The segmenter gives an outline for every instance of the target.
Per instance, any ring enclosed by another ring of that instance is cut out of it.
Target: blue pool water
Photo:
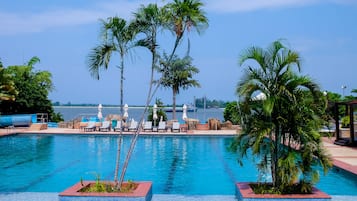
[[[229,137],[192,137],[186,136],[182,137],[174,136],[140,136],[127,171],[126,180],[149,180],[153,182],[153,194],[162,194],[203,195],[234,195],[234,183],[238,181],[256,181],[258,176],[254,163],[247,159],[242,168],[237,164],[235,155],[227,150],[227,146],[233,138]],[[113,180],[117,137],[105,135],[15,135],[0,138],[0,192],[59,192],[82,179],[87,180],[94,180],[98,173],[103,180]],[[333,169],[327,176],[322,176],[317,187],[332,195],[357,195],[357,177],[342,170]],[[128,149],[131,137],[127,135],[124,139],[124,153]]]

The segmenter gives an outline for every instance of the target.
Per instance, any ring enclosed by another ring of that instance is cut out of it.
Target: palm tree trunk
[[[118,184],[118,175],[120,163],[121,146],[122,142],[122,129],[120,129],[120,135],[119,133],[117,144],[118,146],[116,159],[115,170],[114,181],[119,189],[121,187],[121,183]],[[123,90],[124,72],[124,56],[125,55],[121,54],[121,58],[120,75],[120,109],[121,117],[120,122],[121,120],[121,127],[123,124],[123,102]]]
[[[154,47],[152,50],[152,60],[151,73],[150,80],[149,89],[146,102],[146,105],[139,122],[139,126],[136,131],[133,137],[127,154],[124,162],[120,177],[119,182],[119,186],[121,186],[124,180],[124,177],[126,173],[127,167],[133,151],[135,147],[136,142],[139,134],[140,134],[140,125],[141,125],[148,108],[149,105],[153,97],[152,91],[153,82],[154,74],[154,69],[156,61],[156,50]],[[153,41],[154,45],[156,42],[157,41]],[[155,91],[153,93],[155,93],[156,89]]]
[[[177,48],[182,37],[181,35],[180,37],[176,37],[176,38],[173,50],[171,53],[170,57],[169,58],[169,63],[170,63],[172,59],[175,54]]]
[[[172,119],[175,120],[176,120],[176,91],[177,90],[173,89],[173,104],[172,108],[173,106]]]
[[[274,187],[279,187],[281,182],[281,181],[278,174],[278,167],[279,151],[281,128],[279,124],[276,124],[275,128],[276,127],[274,135],[274,146],[272,149],[272,169],[272,182]]]

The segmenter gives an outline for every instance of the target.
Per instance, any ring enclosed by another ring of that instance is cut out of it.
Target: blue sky
[[[353,0],[233,0],[205,0],[205,10],[209,20],[209,28],[200,36],[194,32],[190,34],[192,63],[199,68],[201,72],[196,76],[202,87],[181,91],[177,98],[179,104],[192,102],[195,96],[228,101],[236,100],[235,87],[242,74],[242,67],[237,66],[239,55],[250,46],[266,47],[275,40],[284,39],[289,46],[300,53],[303,59],[302,74],[310,76],[320,85],[321,89],[342,94],[341,86],[346,85],[345,95],[349,95],[351,90],[357,88],[357,28],[356,24],[357,14],[357,1]],[[55,90],[49,95],[52,101],[79,103],[119,104],[119,69],[115,67],[119,64],[119,59],[113,59],[108,71],[102,71],[100,81],[91,78],[87,68],[86,59],[89,51],[99,43],[99,19],[117,15],[130,20],[132,14],[140,5],[152,2],[160,4],[166,1],[106,0],[99,1],[89,0],[41,0],[31,1],[14,0],[0,2],[0,58],[5,66],[23,64],[33,56],[38,56],[42,61],[34,67],[38,70],[47,70],[52,73]],[[131,105],[144,105],[148,86],[150,69],[150,53],[142,49],[135,49],[132,58],[126,58],[125,81],[125,102]],[[160,35],[160,48],[169,52],[173,46],[174,38],[171,34],[165,32]],[[172,95],[170,89],[159,89],[155,97],[160,99],[166,104],[172,103]],[[182,56],[186,48],[186,39],[178,51]]]

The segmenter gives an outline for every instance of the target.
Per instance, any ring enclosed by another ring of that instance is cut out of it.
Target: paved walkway
[[[334,165],[341,168],[353,173],[357,175],[357,147],[350,147],[337,145],[333,144],[333,143],[335,139],[334,137],[330,138],[325,138],[324,136],[323,140],[324,146],[332,156]]]

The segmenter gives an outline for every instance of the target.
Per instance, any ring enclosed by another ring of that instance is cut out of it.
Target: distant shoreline
[[[52,106],[55,108],[96,108],[99,106],[94,106],[90,105],[86,106],[79,106],[75,105],[77,106]],[[129,106],[129,108],[145,109],[144,108],[146,107],[144,106]],[[103,106],[103,108],[120,108],[120,106]]]
[[[71,106],[52,106],[55,108],[96,108],[99,106],[95,105],[75,105]],[[129,109],[143,109],[146,107],[144,106],[129,106]],[[103,105],[103,108],[120,108],[120,106],[107,106]],[[205,108],[208,109],[225,109],[223,108]],[[172,108],[172,106],[165,106],[162,108]],[[181,109],[183,107],[178,107],[176,106],[177,109]],[[199,109],[205,109],[203,108],[196,108]],[[151,107],[153,106],[149,106],[149,108]]]

